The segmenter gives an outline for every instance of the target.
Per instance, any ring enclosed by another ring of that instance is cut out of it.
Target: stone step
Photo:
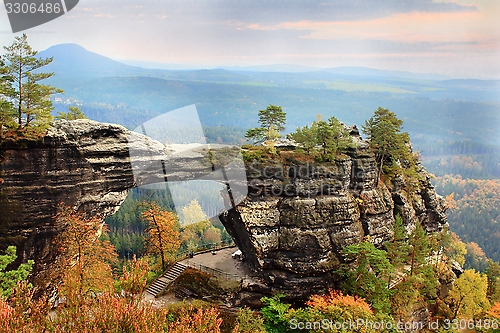
[[[173,266],[166,272],[154,281],[146,290],[150,294],[156,297],[171,283],[180,276],[187,266],[178,262]]]

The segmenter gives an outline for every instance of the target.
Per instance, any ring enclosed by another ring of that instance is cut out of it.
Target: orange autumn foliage
[[[13,309],[8,303],[1,299],[0,300],[0,322],[4,323],[5,322],[11,317],[13,313]]]
[[[69,207],[61,205],[58,213],[56,217],[56,224],[62,229],[56,240],[61,254],[58,259],[54,269],[58,272],[54,278],[59,278],[63,280],[63,286],[60,291],[64,294],[65,292],[72,293],[76,292],[81,295],[90,292],[94,293],[106,290],[111,290],[113,285],[111,264],[116,260],[116,253],[113,246],[109,241],[100,239],[100,236],[106,232],[106,227],[98,217],[90,217]]]
[[[184,309],[179,315],[177,320],[169,326],[168,333],[220,333],[220,327],[222,323],[222,319],[219,316],[219,311],[215,308],[211,308],[205,309],[201,307],[196,309],[190,304],[189,307]]]
[[[319,311],[322,313],[329,313],[333,311],[340,311],[353,317],[354,318],[364,318],[373,315],[373,312],[369,304],[362,298],[356,296],[344,295],[341,291],[333,290],[328,294],[323,296],[317,295],[312,296],[310,300],[305,304],[314,309]]]
[[[495,302],[494,304],[487,313],[493,317],[499,319],[500,319],[500,302]]]
[[[160,257],[163,270],[167,269],[167,263],[169,259],[180,247],[179,230],[177,226],[178,222],[177,216],[172,212],[166,211],[155,202],[148,203],[149,208],[141,214],[147,225],[147,227],[145,231],[147,235],[146,239],[147,247],[150,253],[157,255]]]

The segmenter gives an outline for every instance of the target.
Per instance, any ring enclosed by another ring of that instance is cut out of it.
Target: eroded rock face
[[[58,232],[55,227],[54,218],[60,203],[90,214],[105,217],[115,212],[126,197],[128,190],[137,186],[167,181],[180,181],[204,178],[209,180],[215,169],[220,169],[217,158],[212,158],[205,148],[192,148],[178,152],[168,149],[161,143],[143,135],[132,132],[119,125],[101,123],[89,120],[81,120],[69,121],[61,120],[55,122],[42,141],[0,142],[0,252],[10,245],[16,245],[18,249],[18,262],[34,258],[36,265],[35,269],[44,269],[46,263],[50,263],[54,252],[51,246],[51,241]],[[223,156],[228,165],[225,170],[227,174],[234,174],[231,168],[237,168],[231,163],[239,153],[239,148],[221,147],[216,152]]]
[[[42,142],[28,141],[13,144],[4,141],[0,149],[0,170],[3,181],[0,185],[0,247],[16,244],[21,260],[35,259],[37,263],[45,262],[51,254],[50,241],[57,231],[54,227],[53,220],[58,204],[62,203],[90,213],[105,216],[114,212],[127,196],[127,190],[135,186],[129,159],[127,137],[129,132],[121,126],[101,123],[85,120],[56,122]],[[155,146],[160,154],[164,147],[145,137],[143,143],[149,147]]]
[[[359,145],[334,163],[322,164],[311,162],[272,162],[246,164],[249,196],[234,208],[219,217],[252,266],[261,273],[269,286],[299,299],[333,286],[337,280],[333,272],[342,261],[341,248],[368,239],[379,246],[393,237],[394,214],[400,214],[408,230],[413,230],[418,220],[430,231],[437,231],[447,224],[443,200],[434,190],[425,171],[421,169],[421,190],[409,196],[405,182],[397,179],[390,189],[377,181],[377,167],[374,156],[354,129],[351,133]],[[56,122],[42,142],[28,141],[14,144],[4,143],[0,145],[0,250],[11,244],[18,245],[19,260],[34,259],[39,266],[49,262],[53,252],[50,247],[51,240],[56,233],[53,217],[60,202],[91,214],[105,216],[114,212],[124,200],[129,189],[142,184],[171,180],[184,180],[197,179],[212,172],[216,166],[206,153],[188,153],[170,162],[168,169],[159,167],[172,154],[161,143],[139,134],[130,140],[131,132],[119,125],[104,124],[88,120]],[[131,163],[130,152],[133,148],[137,159]],[[140,165],[140,175],[134,174],[134,165]]]
[[[396,214],[400,214],[408,231],[413,231],[418,220],[429,232],[438,231],[447,225],[443,199],[435,193],[428,174],[420,167],[420,190],[408,196],[408,186],[401,180],[389,189],[385,184],[376,182],[377,168],[374,156],[368,149],[366,144],[360,143],[356,149],[352,149],[346,156],[331,164],[320,164],[312,162],[297,163],[292,165],[279,163],[255,163],[248,165],[249,196],[234,209],[219,217],[253,267],[262,273],[269,286],[294,298],[305,298],[311,294],[323,291],[334,286],[339,279],[333,272],[343,260],[341,252],[343,247],[368,240],[379,246],[393,237],[393,227]]]

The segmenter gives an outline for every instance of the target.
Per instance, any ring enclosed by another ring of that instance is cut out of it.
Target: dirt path
[[[199,264],[231,274],[235,274],[241,276],[242,278],[245,277],[255,276],[255,273],[248,268],[244,263],[237,259],[232,258],[232,254],[239,248],[235,247],[230,247],[215,252],[215,255],[210,252],[200,254],[196,255],[192,258],[186,259],[180,262],[187,264],[192,263]]]

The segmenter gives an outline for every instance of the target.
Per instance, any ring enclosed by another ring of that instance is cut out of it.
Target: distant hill
[[[476,80],[446,80],[440,75],[378,70],[361,67],[342,67],[310,71],[299,71],[313,69],[282,65],[263,66],[259,70],[276,70],[272,71],[230,70],[224,69],[174,70],[148,69],[127,65],[92,52],[76,44],[60,44],[39,53],[40,57],[54,57],[54,61],[46,68],[56,73],[49,83],[65,90],[65,94],[54,111],[67,111],[67,103],[79,103],[90,118],[101,121],[114,122],[133,128],[161,113],[192,104],[196,104],[203,124],[213,126],[236,126],[247,128],[257,125],[257,112],[270,104],[282,105],[287,113],[288,130],[313,121],[318,113],[326,117],[333,115],[348,124],[356,123],[360,126],[378,106],[389,108],[405,120],[405,129],[409,131],[415,144],[421,141],[432,142],[436,140],[470,140],[494,143],[498,142],[500,121],[500,98],[498,81]]]
[[[348,66],[343,67],[337,67],[325,69],[321,70],[335,74],[347,76],[373,77],[400,78],[406,79],[429,80],[448,80],[452,78],[444,75],[437,74],[427,73],[415,73],[404,71],[393,71],[376,69],[364,67]]]
[[[143,75],[153,74],[142,68],[127,65],[90,51],[77,44],[58,44],[38,53],[38,57],[43,58],[54,57],[53,62],[43,69],[46,71],[50,71],[56,74],[50,81],[50,84],[75,86],[86,80],[105,77],[120,76]]]
[[[289,64],[271,64],[273,65],[249,66],[222,66],[219,68],[234,71],[240,71],[263,72],[278,72],[293,73],[308,72],[319,71],[323,68],[315,67],[305,66]]]

